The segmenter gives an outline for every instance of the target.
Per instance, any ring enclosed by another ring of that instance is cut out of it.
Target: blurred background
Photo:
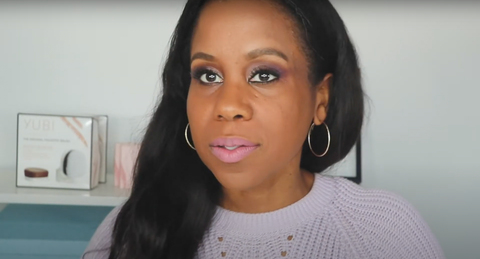
[[[365,89],[368,96],[368,108],[362,143],[363,180],[361,185],[368,188],[385,189],[401,195],[418,209],[437,237],[448,258],[480,258],[480,104],[480,64],[480,1],[350,1],[332,0],[345,22],[359,53]],[[170,37],[185,1],[1,1],[0,6],[0,175],[15,172],[16,150],[16,116],[17,112],[56,114],[109,114],[109,154],[113,154],[114,143],[139,141],[161,91],[160,74]],[[11,193],[3,196],[0,188],[0,203],[9,204],[0,214],[0,258],[40,258],[40,255],[19,254],[12,246],[35,241],[37,246],[78,232],[80,237],[71,238],[77,252],[83,249],[94,230],[112,206],[52,206],[47,203],[28,206],[28,201],[16,202]],[[39,234],[26,233],[24,238],[17,229],[35,221],[25,215],[39,215],[36,224]],[[78,254],[68,255],[61,252],[54,256],[42,251],[44,258],[78,258]],[[40,220],[63,216],[65,223],[57,224]],[[51,234],[56,228],[70,229],[68,224],[72,226],[68,233]],[[109,155],[108,170],[113,171],[113,155]]]

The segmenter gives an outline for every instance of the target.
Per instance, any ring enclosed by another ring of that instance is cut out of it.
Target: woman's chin
[[[259,177],[259,175],[250,171],[248,172],[222,173],[218,173],[214,174],[217,179],[220,183],[224,189],[231,191],[248,191],[254,189],[260,185],[261,185],[265,178]]]

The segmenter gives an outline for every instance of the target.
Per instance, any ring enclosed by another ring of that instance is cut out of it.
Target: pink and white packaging
[[[127,189],[131,189],[133,181],[133,176],[134,168],[140,147],[140,144],[134,143],[117,143],[115,147],[114,171],[115,181],[115,186],[120,188]]]

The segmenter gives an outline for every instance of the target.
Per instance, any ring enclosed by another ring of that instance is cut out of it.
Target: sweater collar
[[[293,227],[307,220],[318,217],[325,212],[328,205],[333,198],[335,190],[334,189],[333,178],[316,173],[314,182],[312,187],[308,194],[298,201],[286,207],[274,211],[263,213],[244,213],[234,212],[217,206],[217,210],[212,223],[212,229],[217,231],[256,234],[274,232],[284,229]]]

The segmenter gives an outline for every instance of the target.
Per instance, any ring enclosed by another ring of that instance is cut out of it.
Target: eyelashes
[[[248,82],[251,84],[267,84],[272,83],[280,79],[282,73],[277,69],[272,68],[264,66],[260,66],[253,69],[248,77]],[[201,67],[194,70],[191,74],[192,78],[198,81],[202,84],[206,85],[219,84],[223,83],[224,79],[218,71],[212,68],[208,67]]]
[[[192,78],[199,81],[203,84],[221,83],[223,82],[223,78],[221,77],[217,71],[211,68],[202,67],[202,68],[197,69],[192,72]]]
[[[265,67],[259,67],[252,70],[252,71],[249,77],[249,81],[250,83],[254,83],[267,84],[276,81],[280,78],[280,72],[274,69],[269,68]]]

